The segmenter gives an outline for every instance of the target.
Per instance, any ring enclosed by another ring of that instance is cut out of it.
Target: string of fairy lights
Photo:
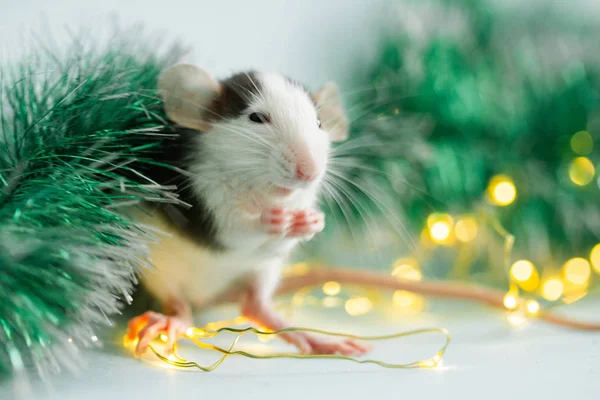
[[[567,260],[558,271],[540,272],[533,262],[527,259],[520,259],[513,262],[507,272],[510,284],[504,300],[504,306],[511,312],[507,314],[508,322],[514,325],[522,323],[526,315],[535,316],[541,311],[539,298],[551,303],[559,301],[565,304],[570,304],[582,298],[588,293],[593,277],[593,271],[600,275],[600,242],[591,251],[587,258],[575,257]],[[308,305],[328,308],[343,307],[348,315],[357,316],[366,314],[373,310],[376,303],[382,301],[382,294],[376,291],[358,288],[345,292],[339,282],[326,282],[321,288],[322,296],[316,295],[308,288],[297,292],[293,298],[293,305]],[[432,213],[428,217],[421,235],[421,243],[426,245],[443,246],[453,246],[459,242],[463,244],[474,242],[478,237],[482,223],[475,215],[452,216],[446,213]],[[596,171],[593,163],[587,156],[593,151],[593,140],[588,131],[578,131],[570,138],[570,147],[575,155],[568,166],[568,176],[572,183],[579,186],[585,186],[593,181]],[[489,180],[485,195],[486,201],[496,207],[505,207],[514,203],[518,195],[518,189],[510,176],[500,174],[494,176]],[[391,304],[395,310],[405,315],[417,315],[425,309],[426,303],[424,296],[397,289],[391,296]],[[400,280],[419,281],[423,279],[423,273],[416,258],[406,257],[395,261],[391,268],[390,274]],[[305,263],[299,263],[290,267],[286,273],[292,275],[303,275],[310,267]],[[524,292],[528,298],[524,303],[520,301],[520,292]],[[351,294],[361,290],[366,293],[357,295]]]

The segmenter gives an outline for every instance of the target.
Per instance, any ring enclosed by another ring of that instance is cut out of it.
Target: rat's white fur
[[[238,281],[245,283],[254,282],[261,296],[270,297],[277,284],[281,269],[299,239],[270,235],[260,223],[261,214],[276,206],[292,210],[307,210],[315,207],[318,189],[327,165],[330,139],[327,132],[319,128],[317,111],[309,96],[304,90],[275,73],[258,73],[257,87],[261,89],[259,94],[254,96],[246,113],[235,119],[226,119],[213,123],[208,132],[197,133],[198,157],[202,162],[191,163],[192,189],[203,198],[207,208],[214,214],[219,234],[217,240],[231,249],[223,252],[213,251],[203,247],[173,228],[164,217],[138,214],[140,220],[170,234],[152,248],[152,261],[158,270],[143,277],[148,289],[164,302],[173,297],[201,306]],[[309,183],[295,180],[297,163],[317,178]],[[270,123],[259,124],[250,120],[248,114],[258,111],[269,116]],[[277,187],[295,189],[289,196],[277,195]]]

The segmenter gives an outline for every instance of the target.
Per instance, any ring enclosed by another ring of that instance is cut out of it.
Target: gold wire
[[[151,345],[149,346],[153,353],[162,361],[173,366],[181,368],[197,368],[206,372],[214,371],[228,356],[239,355],[254,359],[279,359],[283,358],[294,359],[337,359],[350,361],[361,364],[375,364],[382,367],[398,369],[433,368],[440,363],[451,341],[450,333],[442,328],[433,328],[413,330],[390,335],[362,336],[308,328],[289,328],[278,331],[263,331],[253,327],[239,328],[222,327],[216,330],[207,330],[200,328],[192,328],[194,334],[182,336],[201,348],[215,351],[223,355],[216,362],[208,366],[203,366],[193,361],[187,360],[177,355],[177,346],[173,350],[173,360],[161,354]],[[308,332],[337,337],[341,337],[363,341],[378,341],[394,339],[429,333],[442,333],[446,339],[444,344],[431,358],[403,364],[390,363],[374,359],[359,359],[352,357],[340,355],[281,353],[266,355],[260,355],[240,350],[234,350],[240,338],[250,332],[256,335],[271,335],[275,336],[290,332]],[[237,334],[228,349],[206,343],[197,338],[213,338],[222,332],[228,332]]]

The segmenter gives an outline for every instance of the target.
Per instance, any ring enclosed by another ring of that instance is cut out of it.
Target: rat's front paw
[[[294,212],[294,218],[291,226],[286,236],[291,237],[301,238],[305,240],[309,240],[316,234],[322,231],[325,225],[324,219],[324,215],[322,212],[314,210],[303,210]]]
[[[268,233],[274,235],[279,235],[283,236],[287,234],[289,230],[292,225],[294,219],[294,215],[291,211],[280,208],[273,208],[264,212],[261,216],[260,222],[262,226],[266,231]]]
[[[269,234],[278,235],[287,237],[300,238],[306,240],[310,239],[317,233],[321,232],[324,228],[324,215],[322,212],[313,210],[286,210],[282,208],[272,208],[261,215],[261,224]]]

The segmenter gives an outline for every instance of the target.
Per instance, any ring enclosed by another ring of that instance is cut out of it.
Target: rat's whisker
[[[371,239],[373,247],[377,245],[377,239],[371,226],[370,220],[366,218],[368,217],[362,212],[368,213],[368,209],[362,204],[360,200],[357,201],[356,195],[346,188],[345,189],[342,185],[343,182],[336,182],[333,180],[328,180],[328,184],[329,183],[334,186],[338,189],[340,193],[347,197],[354,206],[359,216],[363,221]],[[379,251],[377,251],[377,257],[379,260],[379,265],[383,265],[383,260]]]
[[[374,205],[381,211],[383,215],[387,215],[391,216],[394,221],[401,227],[404,233],[408,238],[413,248],[416,248],[416,244],[412,237],[412,236],[399,216],[393,211],[382,201],[377,197],[370,191],[363,186],[356,182],[346,177],[342,174],[334,170],[330,170],[329,172],[332,178],[342,179],[361,191],[366,195],[372,200]],[[390,225],[395,226],[395,223]]]
[[[330,165],[331,169],[335,170],[335,167],[339,166],[346,170],[349,168],[354,168],[379,175],[380,176],[384,177],[392,182],[400,184],[407,187],[415,192],[419,197],[421,199],[426,202],[428,206],[433,207],[434,204],[426,200],[429,199],[435,202],[442,205],[447,203],[443,200],[439,199],[429,193],[426,189],[420,188],[403,179],[391,175],[391,174],[375,169],[375,168],[366,166],[359,162],[353,163],[348,160],[336,159],[338,160],[331,160]]]
[[[332,184],[332,182],[325,177],[323,181],[327,184],[326,185],[327,191],[331,198],[338,206],[347,227],[350,233],[353,242],[356,247],[359,247],[362,241],[359,241],[355,231],[356,226],[351,219],[352,211],[352,204],[351,199],[346,198],[341,195]]]

